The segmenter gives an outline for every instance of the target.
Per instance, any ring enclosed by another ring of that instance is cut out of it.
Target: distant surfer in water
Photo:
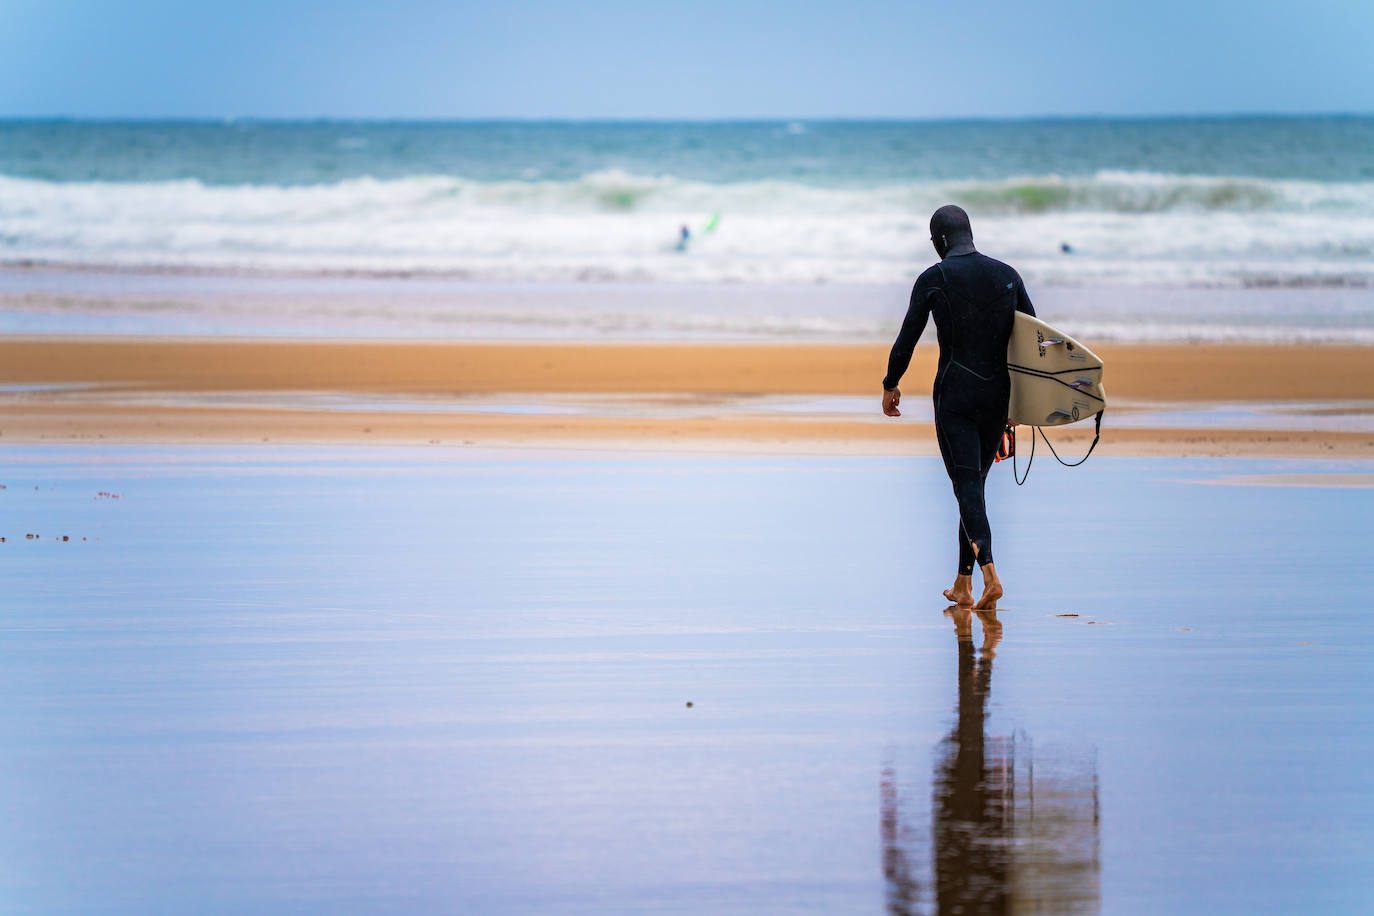
[[[941,261],[920,275],[912,291],[908,311],[891,351],[883,387],[882,410],[888,416],[900,416],[898,383],[909,366],[917,342],[932,315],[935,321],[939,347],[938,367],[933,388],[936,436],[959,507],[958,570],[952,587],[943,592],[946,598],[960,607],[973,606],[972,572],[975,562],[981,567],[984,589],[975,607],[992,610],[1004,592],[993,562],[991,527],[986,514],[984,484],[998,449],[1007,418],[1010,384],[1006,355],[1015,311],[1036,314],[1020,277],[1012,267],[979,253],[974,247],[970,221],[964,209],[949,204],[936,210],[930,221],[931,240]]]

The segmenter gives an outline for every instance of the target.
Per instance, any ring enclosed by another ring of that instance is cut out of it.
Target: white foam
[[[962,200],[974,215],[980,248],[1016,264],[1030,282],[1207,285],[1357,285],[1374,283],[1374,182],[1331,183],[1104,172],[1083,179],[1045,176],[982,182],[920,182],[849,188],[824,188],[776,180],[721,184],[603,170],[572,181],[479,182],[436,176],[304,186],[207,186],[197,181],[60,183],[0,177],[0,260],[161,269],[308,272],[424,272],[495,281],[582,281],[700,283],[898,283],[932,261],[925,222],[935,205]],[[683,222],[697,233],[686,254],[673,249]],[[721,213],[720,227],[711,235],[700,232],[711,213]]]

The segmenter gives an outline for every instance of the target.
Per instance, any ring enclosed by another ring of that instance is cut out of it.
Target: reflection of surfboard
[[[1102,384],[1103,362],[1088,348],[1039,319],[1017,311],[1008,348],[1008,365],[1011,381],[1011,393],[1008,416],[1015,423],[1036,426],[1057,426],[1092,417],[1106,407],[1105,392]]]

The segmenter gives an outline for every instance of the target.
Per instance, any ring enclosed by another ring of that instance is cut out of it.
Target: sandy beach
[[[0,384],[8,389],[0,406],[0,432],[8,441],[101,440],[112,442],[379,442],[450,445],[593,445],[933,454],[929,420],[921,417],[934,367],[934,348],[921,348],[903,383],[908,416],[896,422],[878,417],[876,392],[885,367],[886,347],[871,345],[648,343],[633,344],[55,338],[0,340]],[[1240,421],[1219,424],[1189,405],[1321,403],[1295,412],[1367,417],[1374,385],[1374,362],[1362,347],[1225,345],[1100,346],[1107,368],[1105,379],[1113,404],[1101,455],[1374,456],[1374,437],[1366,423],[1327,423],[1306,429]],[[781,412],[753,399],[780,396],[849,397],[843,410]],[[345,398],[322,411],[300,401],[300,395],[323,394],[387,397],[387,410],[360,409]],[[589,397],[577,415],[538,410],[539,398]],[[1080,448],[1091,434],[1089,423],[1055,430],[1055,441]],[[1152,405],[1159,417],[1147,426],[1130,425],[1131,413]],[[519,396],[522,405],[503,410],[492,398]],[[597,398],[612,399],[612,406],[597,410]],[[873,409],[854,399],[872,395]],[[669,407],[695,406],[688,416]],[[489,399],[476,410],[472,398]]]

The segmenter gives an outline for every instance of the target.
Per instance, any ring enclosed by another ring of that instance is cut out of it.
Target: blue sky
[[[1323,112],[1374,112],[1374,3],[1369,0],[1136,2],[1125,4],[1064,0],[968,3],[706,0],[695,2],[497,2],[474,4],[417,0],[245,0],[214,3],[191,0],[5,0],[0,5],[0,116],[163,117],[604,118],[894,117],[905,118]]]

